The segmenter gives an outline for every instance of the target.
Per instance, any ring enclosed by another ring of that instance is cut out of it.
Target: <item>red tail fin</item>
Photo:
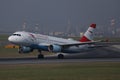
[[[80,42],[85,42],[93,40],[93,34],[95,27],[96,29],[96,24],[91,24],[90,26],[83,36],[80,40]]]

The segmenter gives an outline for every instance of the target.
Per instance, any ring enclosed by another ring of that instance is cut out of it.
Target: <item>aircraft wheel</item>
[[[63,54],[59,54],[58,57],[58,59],[63,59],[64,57],[64,55]]]
[[[39,54],[38,57],[38,59],[43,59],[44,57],[44,55],[43,54]]]

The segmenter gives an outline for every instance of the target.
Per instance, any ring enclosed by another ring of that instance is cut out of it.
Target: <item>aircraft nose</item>
[[[13,40],[11,36],[9,38],[8,36],[8,41],[12,42]]]
[[[9,38],[8,36],[8,41],[12,43],[14,43],[18,42],[17,38],[16,38],[12,36],[10,36]]]
[[[14,36],[10,36],[9,38],[8,36],[8,41],[11,43],[15,44],[19,44],[25,42],[23,41],[25,40],[20,37]]]

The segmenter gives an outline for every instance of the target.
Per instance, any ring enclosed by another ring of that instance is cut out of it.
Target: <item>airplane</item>
[[[64,55],[62,53],[72,54],[79,53],[87,51],[92,50],[98,47],[99,46],[97,46],[94,44],[100,41],[94,41],[93,39],[94,31],[96,27],[96,24],[91,24],[87,30],[84,34],[80,39],[81,40],[77,41],[72,39],[67,39],[61,38],[45,35],[39,34],[23,31],[18,31],[12,34],[12,35],[8,37],[8,41],[14,44],[19,46],[18,52],[21,53],[29,53],[36,49],[37,49],[39,53],[38,55],[38,59],[40,59],[44,58],[44,54],[43,56],[42,51],[47,51],[55,53],[59,53],[57,57],[59,58],[57,59],[63,59],[64,57]]]

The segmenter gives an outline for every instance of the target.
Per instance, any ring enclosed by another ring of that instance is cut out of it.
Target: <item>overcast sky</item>
[[[90,24],[91,23],[95,23],[99,25],[101,25],[108,24],[109,20],[113,18],[120,18],[120,0],[0,0],[0,30],[19,30],[23,24],[23,23],[25,20],[28,26],[29,24],[29,27],[34,27],[35,24],[41,24],[39,25],[45,29],[43,30],[64,30],[67,25],[68,21],[68,19],[70,20],[72,27],[79,26],[85,26]]]

